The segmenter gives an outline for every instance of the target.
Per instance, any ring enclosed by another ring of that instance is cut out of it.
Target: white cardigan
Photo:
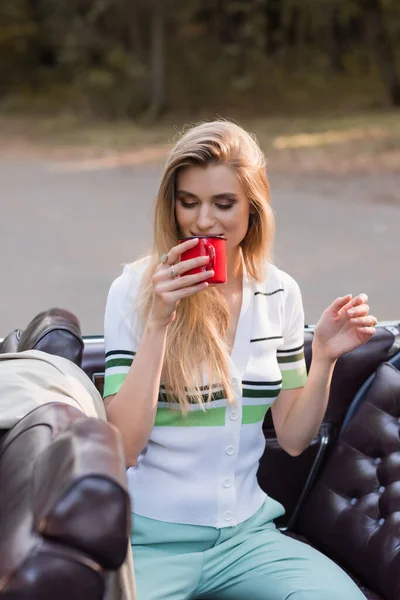
[[[256,474],[265,446],[262,424],[266,413],[281,390],[302,387],[307,379],[303,348],[304,340],[304,316],[300,291],[296,282],[289,275],[269,264],[267,278],[262,284],[252,281],[245,272],[243,279],[243,300],[230,362],[230,370],[235,396],[234,404],[227,402],[221,389],[215,388],[210,405],[204,411],[198,404],[191,404],[188,416],[183,416],[178,404],[168,403],[161,387],[155,423],[149,440],[136,465],[128,470],[128,483],[134,512],[145,517],[169,522],[211,526],[219,528],[235,525],[250,517],[260,508],[266,496],[258,485]],[[106,353],[105,396],[114,394],[119,390],[138,349],[141,328],[134,308],[141,277],[147,263],[146,259],[124,268],[122,275],[113,282],[108,295],[105,317],[105,347]]]

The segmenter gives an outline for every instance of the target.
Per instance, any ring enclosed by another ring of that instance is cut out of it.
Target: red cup
[[[179,244],[191,239],[199,239],[198,244],[182,253],[179,261],[183,261],[202,256],[209,256],[210,262],[204,266],[198,267],[185,272],[185,275],[200,273],[207,270],[214,270],[214,275],[206,280],[210,284],[215,284],[226,283],[227,279],[226,250],[226,238],[219,236],[189,236],[179,240]]]

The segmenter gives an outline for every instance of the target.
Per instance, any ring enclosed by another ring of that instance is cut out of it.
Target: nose
[[[196,225],[199,231],[207,231],[211,229],[215,224],[215,219],[212,213],[212,209],[210,206],[203,204],[200,209],[197,216],[197,221]]]

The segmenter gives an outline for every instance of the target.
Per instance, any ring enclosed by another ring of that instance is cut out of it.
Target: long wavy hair
[[[226,165],[234,170],[245,194],[253,208],[250,215],[247,233],[241,243],[241,250],[243,262],[249,276],[257,281],[262,281],[266,274],[266,268],[270,261],[275,228],[274,217],[270,204],[270,192],[266,169],[265,158],[254,137],[237,125],[228,121],[213,121],[199,124],[185,131],[169,153],[159,189],[155,209],[152,256],[141,280],[141,290],[138,300],[139,313],[142,323],[146,322],[152,306],[152,278],[163,254],[168,252],[181,236],[175,214],[175,189],[178,172],[190,166]],[[229,312],[228,305],[217,287],[210,287],[198,294],[184,299],[178,304],[175,318],[168,328],[166,349],[161,380],[166,399],[171,402],[178,402],[185,414],[191,402],[202,404],[210,401],[214,392],[232,402],[233,394],[228,364],[228,351],[225,339],[229,323]]]

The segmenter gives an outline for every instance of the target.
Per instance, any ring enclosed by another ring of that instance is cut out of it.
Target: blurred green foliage
[[[140,114],[160,114],[164,111],[239,110],[258,113],[313,110],[319,105],[328,109],[347,107],[364,109],[388,105],[400,105],[400,4],[397,0],[46,0],[0,0],[0,107],[4,110],[61,111],[67,108],[80,113],[110,118],[135,117]]]

